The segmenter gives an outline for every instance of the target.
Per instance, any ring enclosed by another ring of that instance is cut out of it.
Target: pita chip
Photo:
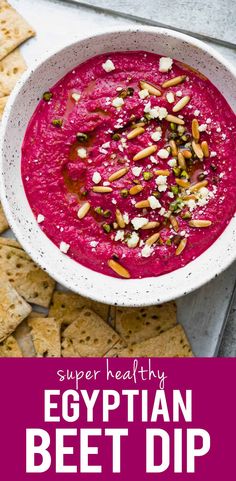
[[[8,2],[4,0],[0,0],[0,60],[2,59],[11,52],[17,47],[29,38],[36,34],[31,27],[27,22]]]
[[[35,352],[37,357],[60,357],[61,355],[60,333],[60,329],[59,324],[52,318],[36,317],[32,317],[27,321],[30,329],[30,334],[31,334]]]
[[[4,232],[5,231],[9,228],[8,222],[5,216],[1,203],[0,204],[0,233]]]
[[[16,49],[0,61],[0,98],[5,97],[9,95],[13,89],[16,83],[22,74],[26,69],[26,64],[23,57],[18,49]]]
[[[0,357],[22,357],[22,353],[18,344],[16,340],[13,336],[9,336],[9,337],[4,340],[4,341],[0,343]]]
[[[20,324],[24,318],[26,318],[31,311],[31,307],[25,301],[17,292],[11,284],[7,280],[5,277],[1,277],[0,280],[0,342],[7,338],[16,328]]]

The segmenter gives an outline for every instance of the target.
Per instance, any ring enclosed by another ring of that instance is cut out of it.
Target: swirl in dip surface
[[[221,94],[207,78],[180,62],[150,53],[137,51],[111,53],[95,57],[78,66],[43,95],[28,125],[22,148],[22,176],[28,201],[42,230],[63,253],[87,267],[110,276],[139,278],[164,274],[185,265],[206,250],[223,231],[235,212],[236,196],[235,168],[236,156],[236,136],[235,115]]]

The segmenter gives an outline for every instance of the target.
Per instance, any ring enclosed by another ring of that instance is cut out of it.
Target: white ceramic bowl
[[[181,296],[199,287],[223,271],[236,258],[236,217],[233,218],[223,233],[211,247],[196,259],[184,267],[162,277],[124,280],[105,276],[82,266],[60,252],[58,248],[46,237],[37,224],[26,198],[21,178],[20,164],[21,160],[21,145],[28,122],[43,92],[47,90],[75,66],[89,58],[105,52],[125,50],[144,50],[175,58],[192,66],[205,74],[223,94],[232,108],[236,111],[236,72],[219,54],[203,43],[188,36],[167,29],[146,27],[137,28],[121,28],[81,39],[38,62],[24,74],[11,95],[2,121],[0,180],[0,188],[3,206],[10,224],[16,236],[24,248],[34,260],[54,278],[66,287],[85,296],[107,303],[122,305],[134,305],[138,306],[159,303]]]

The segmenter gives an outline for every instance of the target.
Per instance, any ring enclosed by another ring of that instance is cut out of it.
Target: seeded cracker
[[[10,336],[2,342],[0,344],[0,357],[22,357],[22,353],[18,344],[16,340],[13,336]]]
[[[60,332],[60,328],[57,322],[52,318],[34,317],[28,320],[28,325],[30,329],[31,334],[34,347],[36,353],[36,357],[61,357]]]
[[[35,33],[28,23],[26,21],[8,2],[4,0],[0,0],[0,60],[2,59],[11,52],[18,46],[26,40],[31,37],[35,35]]]
[[[109,307],[108,305],[88,299],[76,294],[69,292],[65,292],[55,291],[53,295],[51,305],[49,311],[49,316],[54,317],[64,328],[70,324],[78,318],[78,314],[80,314],[81,310],[85,307],[92,310],[97,314],[105,321],[106,321],[108,317]]]
[[[177,310],[175,302],[171,302],[161,305],[139,308],[129,308],[117,307],[116,314],[115,329],[128,344],[137,343],[156,336],[173,327],[177,324],[177,317],[176,310]]]
[[[193,355],[191,348],[182,326],[178,324],[178,325],[172,328],[158,336],[142,342],[133,345],[123,350],[119,353],[118,357],[192,357]]]
[[[119,335],[106,323],[104,322],[102,318],[89,309],[84,308],[78,316],[76,321],[69,325],[62,334],[62,357],[103,357],[120,339]]]
[[[0,98],[4,97],[10,94],[16,83],[22,74],[26,69],[26,64],[19,50],[17,49],[12,52],[6,57],[0,61]]]
[[[27,315],[31,312],[31,308],[25,301],[16,291],[12,285],[7,281],[5,277],[0,278],[0,342],[2,341],[10,335]]]
[[[50,278],[47,273],[40,269],[22,249],[0,244],[0,270],[6,274],[11,283],[20,295],[24,297],[27,301],[48,308],[55,285],[55,281]]]
[[[1,233],[8,229],[9,227],[7,220],[4,213],[3,209],[1,205],[1,202],[0,204],[0,233]]]

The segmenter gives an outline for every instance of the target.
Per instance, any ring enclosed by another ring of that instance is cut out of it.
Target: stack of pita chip
[[[137,308],[113,307],[88,299],[74,293],[55,290],[55,282],[31,260],[16,240],[0,237],[0,357],[166,357],[189,357],[193,355],[184,331],[181,325],[177,323],[176,302],[171,302],[161,305]]]
[[[34,31],[21,15],[5,0],[0,0],[0,118],[2,117],[3,111],[9,96],[19,78],[26,69],[26,64],[18,48],[18,46],[31,37],[35,35]],[[0,234],[9,227],[0,203]]]

